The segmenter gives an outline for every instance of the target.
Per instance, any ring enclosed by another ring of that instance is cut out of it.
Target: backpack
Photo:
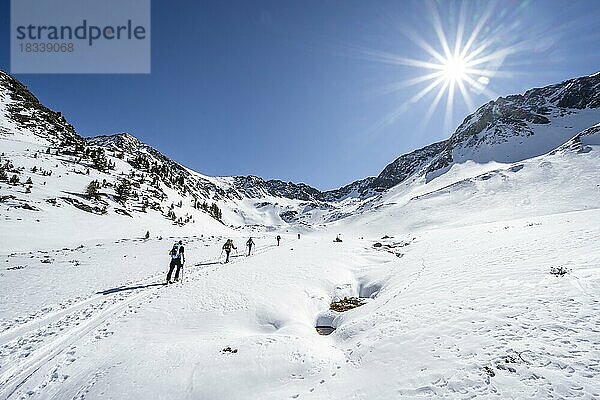
[[[175,243],[169,254],[171,255],[172,259],[176,259],[180,258],[180,253],[179,255],[180,249],[180,245],[177,243]]]

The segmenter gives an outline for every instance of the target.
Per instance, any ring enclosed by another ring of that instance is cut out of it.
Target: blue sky
[[[507,95],[600,70],[600,1],[504,1],[497,3],[471,1],[463,5],[459,2],[328,0],[295,1],[152,1],[152,73],[148,75],[16,75],[49,107],[63,112],[83,136],[127,131],[192,169],[211,175],[253,175],[307,183],[321,189],[335,188],[354,180],[379,173],[384,166],[401,154],[448,137],[472,109],[457,91],[450,114],[446,115],[447,92],[441,95],[439,105],[426,116],[438,92],[438,86],[416,101],[413,97],[429,85],[425,81],[409,86],[410,81],[433,71],[405,59],[438,62],[414,38],[443,53],[435,28],[435,15],[439,15],[439,22],[452,48],[458,26],[464,26],[464,42],[487,11],[490,15],[473,45],[487,44],[479,57],[490,56],[478,66],[494,70],[477,82],[486,82],[485,88],[466,88],[476,107],[495,95]],[[0,68],[9,71],[9,1],[2,1],[0,11]]]

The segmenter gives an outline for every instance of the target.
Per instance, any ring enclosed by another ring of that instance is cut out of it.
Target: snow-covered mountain
[[[515,162],[544,154],[563,144],[579,132],[595,124],[600,122],[600,72],[592,75],[568,80],[558,84],[528,90],[523,94],[501,97],[482,106],[464,120],[451,137],[443,141],[435,143],[401,156],[385,167],[377,177],[355,182],[335,192],[338,198],[353,191],[364,197],[392,188],[415,174],[425,174],[431,179],[442,174],[454,164],[470,161],[485,163],[493,161],[505,163]]]
[[[467,117],[450,138],[403,155],[385,167],[379,175],[354,182],[339,189],[323,192],[304,184],[262,179],[254,176],[210,177],[188,169],[127,133],[87,138],[79,136],[61,113],[49,110],[23,85],[10,75],[0,71],[0,132],[4,181],[14,179],[13,185],[1,185],[3,203],[8,204],[4,217],[7,221],[32,220],[21,213],[34,210],[40,215],[61,214],[65,206],[85,218],[87,214],[116,217],[132,229],[139,229],[138,218],[148,221],[158,218],[163,226],[211,226],[216,223],[226,227],[255,226],[262,229],[292,228],[306,230],[318,224],[330,222],[367,211],[381,203],[391,189],[414,182],[425,186],[457,165],[473,162],[478,164],[497,163],[509,164],[542,155],[564,144],[580,132],[600,121],[600,73],[529,91],[489,102]]]
[[[101,233],[92,225],[94,220],[109,221],[115,218],[121,221],[109,234],[141,234],[155,225],[154,220],[161,226],[158,233],[166,233],[171,227],[202,231],[217,224],[223,226],[257,225],[273,227],[285,224],[306,207],[328,209],[328,205],[320,199],[322,193],[306,185],[251,177],[208,177],[188,169],[127,133],[86,138],[78,135],[62,114],[48,109],[23,85],[10,75],[0,71],[0,150],[1,180],[8,184],[0,184],[2,202],[7,206],[3,211],[4,220],[26,224],[39,220],[46,226],[48,234],[55,237],[46,216],[60,225],[60,229],[70,229],[64,221],[90,218],[91,236]],[[23,241],[8,230],[4,232],[10,241]],[[70,228],[74,231],[86,228],[75,224]]]

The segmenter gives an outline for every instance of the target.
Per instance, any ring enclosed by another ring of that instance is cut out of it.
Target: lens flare
[[[383,90],[384,94],[402,91],[409,87],[417,87],[417,91],[374,126],[370,131],[376,131],[392,123],[415,103],[423,100],[431,101],[422,124],[427,125],[441,103],[445,103],[444,130],[449,131],[453,126],[453,113],[457,101],[461,100],[471,113],[475,110],[474,97],[498,98],[498,96],[491,88],[496,78],[512,77],[512,73],[506,70],[505,61],[507,57],[525,53],[531,50],[535,40],[522,40],[523,35],[510,35],[508,27],[514,25],[515,15],[508,12],[502,2],[477,3],[473,2],[462,2],[458,12],[443,12],[449,19],[444,26],[439,8],[449,3],[431,1],[425,3],[431,23],[432,40],[427,41],[420,35],[424,29],[403,29],[402,33],[423,52],[421,58],[408,58],[399,54],[369,49],[357,49],[361,57],[373,61],[401,66],[411,67],[420,72],[415,76],[409,79],[388,84]]]

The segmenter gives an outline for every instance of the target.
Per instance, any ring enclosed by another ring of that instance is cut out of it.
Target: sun
[[[501,77],[512,77],[512,73],[505,68],[505,58],[524,52],[531,45],[516,38],[507,39],[498,33],[503,31],[494,25],[492,16],[497,14],[495,5],[490,2],[484,9],[471,12],[465,7],[479,7],[479,4],[463,2],[459,13],[446,13],[446,15],[457,15],[453,24],[443,24],[438,7],[442,7],[442,3],[434,2],[427,2],[432,25],[426,40],[419,29],[402,29],[404,36],[422,52],[418,58],[410,58],[400,54],[370,49],[358,49],[363,56],[372,61],[412,68],[418,71],[416,75],[403,81],[396,81],[386,84],[382,89],[383,94],[398,92],[410,93],[405,89],[416,86],[416,91],[399,104],[371,129],[375,131],[394,122],[404,113],[412,109],[414,104],[421,101],[430,102],[426,112],[422,119],[423,126],[427,125],[436,111],[445,103],[444,122],[444,130],[448,131],[453,127],[454,109],[459,101],[465,105],[469,113],[475,111],[475,97],[478,101],[483,97],[490,99],[498,98],[498,94],[491,89],[495,79]]]
[[[443,75],[448,83],[460,83],[464,82],[468,72],[467,62],[460,56],[453,56],[446,59],[441,65],[443,68]]]

